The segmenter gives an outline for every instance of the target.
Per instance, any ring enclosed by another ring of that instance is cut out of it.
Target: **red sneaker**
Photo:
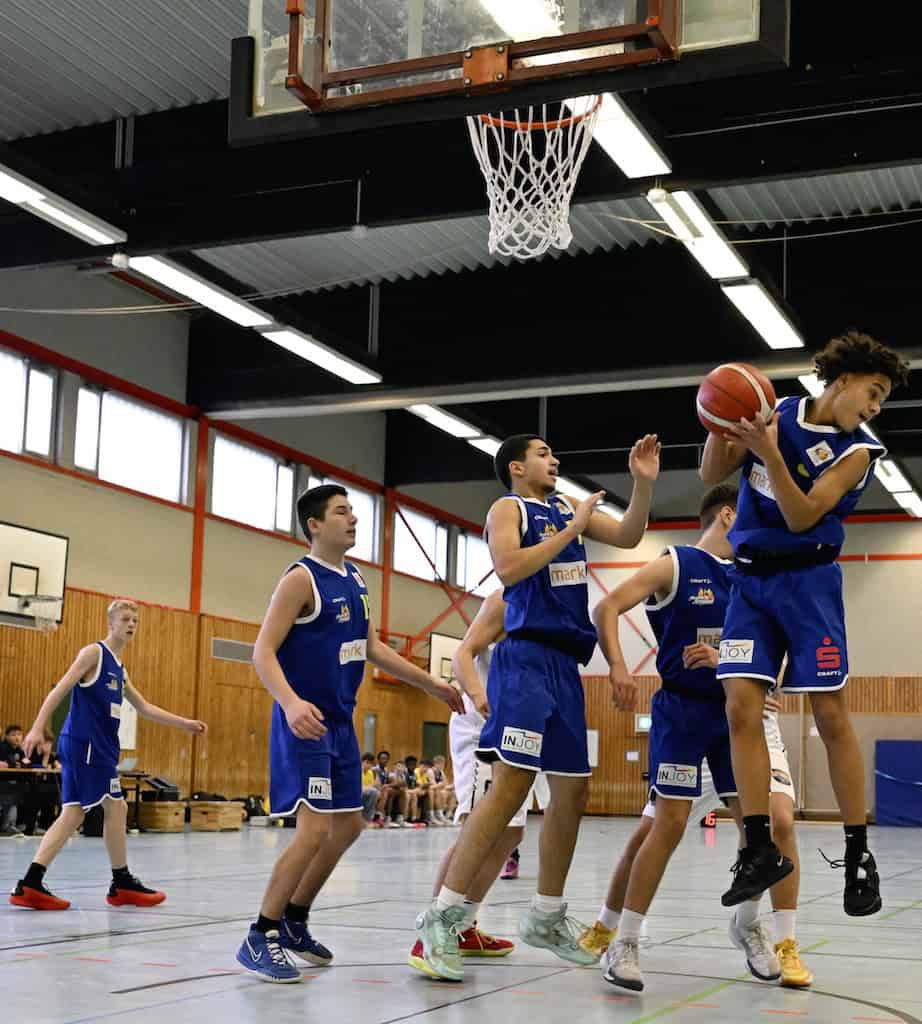
[[[499,939],[482,932],[474,925],[459,935],[459,951],[461,956],[494,957],[501,957],[507,955],[513,951],[515,947],[513,943],[507,940]]]
[[[425,962],[424,951],[423,945],[421,940],[417,939],[408,958],[408,965],[427,974],[431,974],[431,970]]]
[[[146,888],[135,876],[130,876],[126,879],[122,879],[117,884],[114,880],[107,895],[107,902],[113,906],[127,906],[150,907],[158,905],[166,899],[166,895],[162,892]]]
[[[20,879],[14,891],[9,897],[10,904],[35,910],[49,911],[62,910],[67,910],[71,905],[69,901],[60,898],[51,893],[43,884],[37,887],[27,886]]]

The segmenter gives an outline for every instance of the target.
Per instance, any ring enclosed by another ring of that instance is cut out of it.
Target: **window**
[[[98,464],[99,438],[99,425],[101,405],[100,394],[82,386],[78,391],[76,419],[74,460],[76,466],[95,472]]]
[[[28,392],[26,416],[25,447],[27,451],[47,457],[51,456],[55,377],[50,372],[30,367],[28,377]]]
[[[448,529],[429,517],[402,507],[395,519],[394,538],[394,568],[399,571],[430,580],[445,579],[447,573]],[[429,560],[435,563],[438,574],[434,573]],[[425,551],[428,560],[420,549],[420,544]]]
[[[332,477],[322,477],[310,472],[308,484],[309,489],[325,484],[339,485],[347,491],[350,504],[357,519],[356,542],[346,556],[369,562],[376,562],[378,547],[378,499],[376,495],[350,484]]]
[[[217,434],[214,442],[212,485],[212,513],[266,530],[278,529],[290,533],[293,501],[294,473],[292,468],[279,462],[272,456]]]
[[[22,449],[24,416],[26,407],[27,369],[25,360],[11,354],[0,352],[0,392],[3,396],[3,400],[0,404],[0,448],[19,453]]]
[[[499,582],[493,571],[492,561],[487,543],[480,537],[473,534],[461,533],[458,538],[456,576],[457,585],[483,598],[499,587]]]
[[[101,479],[174,502],[181,502],[185,445],[184,423],[178,418],[129,400],[111,392],[102,395],[99,435],[98,475]]]

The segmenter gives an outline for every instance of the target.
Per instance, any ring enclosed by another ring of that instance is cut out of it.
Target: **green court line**
[[[726,989],[750,977],[748,973],[739,977],[722,983],[705,990],[695,993],[674,1004],[668,1005],[647,1015],[633,1019],[629,1024],[646,1024],[683,1009],[688,1004],[697,1002]]]
[[[922,906],[922,898],[908,905],[893,911],[878,918],[878,921],[888,920],[908,910],[914,909],[917,907]]]
[[[828,944],[832,940],[828,939],[823,939],[805,948],[800,951],[802,953],[807,953],[811,952]]]

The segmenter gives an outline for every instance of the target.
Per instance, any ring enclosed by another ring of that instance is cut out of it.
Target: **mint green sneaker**
[[[455,906],[440,911],[434,901],[429,909],[418,915],[415,922],[418,941],[408,961],[409,965],[430,976],[441,980],[461,982],[464,974],[459,948],[459,933],[464,914],[464,906]],[[416,955],[421,943],[422,955]]]
[[[586,930],[586,926],[566,915],[567,904],[563,904],[557,912],[541,912],[532,907],[528,908],[519,920],[518,933],[523,942],[534,947],[548,949],[562,959],[581,966],[593,966],[598,962],[598,956],[588,952],[579,945],[579,937]]]

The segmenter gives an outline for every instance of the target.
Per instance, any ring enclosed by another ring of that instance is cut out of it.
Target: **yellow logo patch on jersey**
[[[542,541],[551,538],[557,534],[557,529],[552,523],[547,523],[543,528],[541,537]]]
[[[689,602],[696,606],[707,605],[713,605],[715,601],[715,596],[713,590],[709,588],[700,587],[697,592],[689,596]]]
[[[336,622],[341,624],[349,622],[351,619],[351,614],[349,606],[344,603],[340,608],[339,612],[336,617]]]
[[[803,463],[799,463],[797,467],[797,472],[802,476],[809,479],[810,476],[809,472]]]

